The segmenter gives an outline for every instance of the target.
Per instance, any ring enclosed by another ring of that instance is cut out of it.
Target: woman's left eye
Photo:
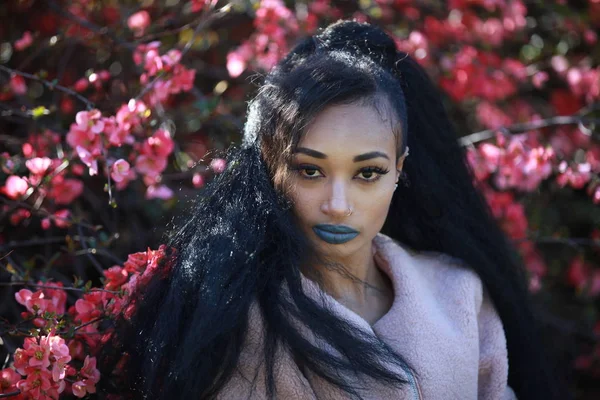
[[[373,182],[381,178],[381,177],[389,172],[389,170],[385,170],[378,167],[367,167],[360,170],[358,175],[362,174],[362,178],[357,178],[368,182]]]

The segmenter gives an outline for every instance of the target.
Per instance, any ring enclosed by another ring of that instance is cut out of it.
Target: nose
[[[346,183],[339,181],[333,181],[330,186],[328,196],[322,204],[321,207],[321,211],[325,214],[335,218],[347,217],[349,210],[351,210],[348,193],[348,187]]]

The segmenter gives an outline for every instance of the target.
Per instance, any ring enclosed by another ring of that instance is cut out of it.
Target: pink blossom
[[[50,218],[43,218],[40,222],[41,228],[45,230],[47,230],[51,228],[51,222]]]
[[[0,190],[3,194],[12,199],[18,199],[26,193],[29,188],[29,184],[27,178],[23,178],[15,175],[10,175],[7,179],[4,186]]]
[[[49,346],[45,343],[37,343],[37,340],[25,341],[23,348],[26,355],[29,359],[28,366],[41,368],[42,369],[47,369],[50,365],[50,350]]]
[[[186,92],[192,90],[195,78],[196,71],[192,69],[187,69],[181,65],[177,65],[175,68],[173,77],[172,78],[172,86],[171,93]]]
[[[176,49],[171,49],[165,54],[161,56],[161,60],[162,60],[165,67],[169,66],[173,67],[181,61],[182,54],[180,50]]]
[[[97,362],[95,357],[86,356],[84,363],[79,373],[88,381],[88,386],[87,391],[91,393],[95,393],[95,387],[92,387],[92,390],[90,390],[90,386],[92,386],[99,382],[101,375],[99,371],[96,367]]]
[[[126,131],[130,131],[140,124],[144,120],[149,116],[149,113],[146,113],[148,109],[144,102],[139,100],[131,99],[127,104],[123,104],[119,109],[116,114],[116,120],[119,125],[122,129]]]
[[[174,142],[168,130],[162,129],[158,129],[153,135],[145,141],[142,148],[141,153],[148,156],[162,157],[165,158],[169,156],[172,152],[174,148]]]
[[[10,217],[10,221],[13,226],[16,226],[21,222],[31,217],[31,212],[28,210],[23,208],[19,208],[13,213],[12,213]]]
[[[107,81],[110,79],[111,75],[109,71],[107,70],[101,70],[97,71],[97,73],[98,78],[102,81]]]
[[[40,315],[46,312],[56,313],[56,314],[60,315],[65,313],[66,305],[66,293],[60,289],[64,286],[59,282],[55,283],[47,282],[43,285],[48,286],[55,287],[56,289],[45,288],[32,293],[32,292],[26,289],[22,289],[15,294],[15,298],[19,304],[24,305],[30,314],[34,315]]]
[[[25,352],[24,348],[16,348],[14,355],[14,361],[13,365],[16,371],[21,375],[25,375],[25,368],[28,367],[29,357]],[[31,341],[36,340],[33,338],[25,338],[24,342]]]
[[[98,173],[98,163],[96,157],[90,152],[82,146],[77,146],[76,149],[78,155],[82,162],[88,166],[90,176],[97,175]]]
[[[251,46],[248,42],[244,42],[237,49],[227,54],[227,58],[226,67],[228,71],[230,76],[233,78],[240,76],[247,66],[249,61],[253,57],[253,52]]]
[[[128,131],[118,124],[115,117],[111,116],[110,118],[103,118],[104,126],[104,132],[107,138],[110,145],[118,147],[122,146],[124,144],[130,144],[134,143],[134,138],[130,136]]]
[[[567,282],[572,286],[580,290],[584,288],[588,282],[591,276],[592,265],[588,263],[581,257],[576,257],[571,260],[567,273]]]
[[[37,175],[43,175],[46,173],[52,162],[51,158],[45,157],[36,157],[26,161],[26,166],[32,174]]]
[[[155,178],[159,176],[166,167],[167,165],[167,159],[163,157],[150,156],[142,154],[137,157],[136,160],[135,167],[138,172],[151,178]]]
[[[85,130],[89,130],[93,133],[97,134],[101,133],[104,129],[104,120],[99,110],[95,109],[90,111],[81,111],[76,114],[76,122],[80,129]]]
[[[18,51],[22,51],[30,46],[33,42],[33,36],[32,36],[30,31],[25,31],[20,39],[16,40],[14,44],[14,48]]]
[[[430,52],[429,46],[429,42],[427,38],[424,34],[417,30],[413,30],[409,35],[407,40],[402,40],[398,41],[398,48],[401,50],[411,54],[421,63],[424,64]]]
[[[129,163],[123,159],[119,159],[112,165],[111,170],[111,178],[116,182],[121,182],[126,178],[129,173],[130,167]]]
[[[150,48],[144,56],[144,68],[151,77],[155,75],[164,68],[163,60],[160,55],[158,48]]]
[[[137,174],[133,168],[130,168],[127,173],[128,174],[122,174],[121,177],[121,181],[117,182],[115,182],[115,186],[117,190],[123,190],[128,186],[130,182],[137,178]]]
[[[512,121],[511,119],[503,110],[491,103],[486,101],[481,101],[476,107],[476,112],[478,121],[484,126],[488,128],[494,129],[509,125]]]
[[[132,273],[141,273],[145,268],[148,262],[148,253],[150,250],[146,251],[129,254],[127,260],[123,266],[127,272]]]
[[[65,366],[71,359],[69,349],[64,339],[59,336],[52,334],[40,337],[40,344],[41,346],[50,350],[50,359],[52,362],[52,377],[55,382],[57,382],[65,377]]]
[[[199,173],[195,173],[193,176],[192,181],[193,185],[195,188],[199,188],[203,186],[204,184],[204,180],[203,176]]]
[[[558,168],[560,173],[557,178],[557,183],[561,186],[569,185],[575,189],[581,189],[591,180],[591,165],[588,163],[579,163],[569,166],[566,161],[562,161]]]
[[[79,92],[83,92],[84,91],[88,88],[89,84],[89,80],[85,78],[80,78],[80,79],[76,81],[73,87],[75,91]]]
[[[21,289],[15,294],[15,298],[18,303],[24,306],[26,306],[28,301],[30,300],[32,296],[32,292],[30,290],[26,289]]]
[[[10,368],[7,368],[0,370],[0,394],[13,392],[16,391],[16,386],[17,382],[21,379],[21,375],[17,373],[14,369]]]
[[[497,18],[489,18],[484,21],[478,21],[475,26],[475,31],[479,36],[483,42],[496,46],[500,45],[503,41],[505,36],[505,30],[502,22]]]
[[[80,372],[83,376],[90,380],[94,383],[97,383],[100,379],[100,373],[96,367],[96,358],[94,357],[87,356],[85,360],[84,359],[84,364]]]
[[[55,224],[58,228],[67,228],[71,226],[71,220],[70,222],[71,215],[71,211],[67,209],[63,209],[56,211],[53,215],[53,220]]]
[[[83,182],[78,179],[67,179],[62,176],[57,176],[52,181],[50,190],[48,196],[53,199],[56,204],[62,205],[71,203],[83,193]]]
[[[593,192],[592,197],[594,204],[600,204],[600,186],[599,186],[595,188]]]
[[[74,149],[79,146],[87,149],[94,152],[99,153],[101,150],[101,145],[100,136],[94,133],[86,127],[83,128],[77,124],[73,123],[71,126],[69,131],[66,136],[66,140],[69,145]]]
[[[148,43],[139,45],[134,52],[133,56],[134,62],[138,65],[142,64],[144,62],[145,58],[145,54],[150,51],[159,49],[161,45],[161,41],[155,41]]]
[[[213,171],[218,174],[223,172],[225,170],[227,163],[226,165],[226,160],[225,160],[221,158],[216,158],[211,161],[210,166]]]
[[[214,0],[192,0],[190,1],[191,5],[191,12],[198,12],[203,10],[205,6],[209,4],[209,3]]]
[[[146,10],[142,10],[133,14],[129,17],[127,21],[129,29],[130,29],[134,32],[136,36],[140,36],[144,33],[145,29],[149,26],[151,21],[150,14]]]
[[[595,45],[598,39],[598,36],[596,32],[592,29],[586,29],[583,34],[583,37],[586,43],[591,46]]]
[[[146,195],[145,194],[146,199],[156,199],[154,198],[165,200],[172,198],[174,194],[172,190],[165,185],[152,185],[147,188]]]
[[[556,55],[551,58],[551,65],[556,72],[560,74],[566,72],[569,67],[569,63],[567,59],[564,56],[560,55]]]
[[[15,74],[11,76],[10,81],[10,86],[13,92],[18,95],[24,95],[27,91],[27,86],[25,80],[22,76]]]
[[[118,290],[120,286],[126,282],[129,275],[127,271],[122,267],[116,265],[104,271],[104,274],[106,278],[106,282],[105,283],[104,288],[108,290]]]
[[[43,369],[37,369],[29,368],[24,375],[27,375],[26,379],[18,382],[17,387],[23,394],[27,395],[31,398],[43,400],[49,400],[53,398],[45,394],[52,391],[53,385],[51,379],[52,377],[50,371]],[[54,397],[58,399],[58,396]]]
[[[543,71],[539,71],[534,74],[532,78],[532,82],[534,86],[538,89],[541,89],[546,81],[550,78],[549,77],[547,73]]]

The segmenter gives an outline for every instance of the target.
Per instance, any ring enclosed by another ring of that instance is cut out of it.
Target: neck
[[[321,266],[316,267],[322,274],[322,289],[338,301],[352,309],[359,309],[369,307],[374,301],[376,302],[390,295],[391,286],[387,277],[377,266],[374,260],[374,248],[371,242],[366,249],[362,249],[358,251],[350,257],[335,260],[341,267],[335,266],[331,267]]]

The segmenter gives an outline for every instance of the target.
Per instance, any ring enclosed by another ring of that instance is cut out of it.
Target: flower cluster
[[[254,24],[256,31],[248,40],[243,42],[240,47],[227,55],[227,68],[231,77],[237,77],[249,66],[261,69],[270,69],[289,50],[291,38],[298,34],[298,22],[294,13],[286,7],[282,0],[261,0],[257,10]]]
[[[148,97],[150,106],[155,104],[164,102],[170,95],[182,92],[190,91],[193,87],[195,75],[195,70],[185,68],[181,63],[182,51],[175,49],[170,50],[165,54],[159,54],[161,42],[155,41],[147,44],[139,45],[133,55],[135,63],[142,66],[145,72],[140,77],[140,83],[151,85],[150,95]]]
[[[15,350],[13,367],[2,370],[1,393],[20,391],[23,399],[57,399],[59,395],[65,391],[81,398],[96,391],[95,386],[101,378],[96,366],[95,356],[101,345],[110,337],[110,330],[101,328],[100,323],[107,318],[115,319],[122,315],[129,316],[134,309],[133,297],[155,274],[162,278],[167,277],[171,269],[175,254],[163,244],[159,249],[131,254],[122,266],[116,265],[105,271],[105,280],[102,288],[87,288],[85,294],[66,310],[67,297],[63,283],[40,282],[36,285],[43,287],[35,292],[23,288],[15,294],[16,301],[27,309],[21,316],[26,320],[31,320],[37,329],[32,330],[35,335],[26,338],[22,347]]]

